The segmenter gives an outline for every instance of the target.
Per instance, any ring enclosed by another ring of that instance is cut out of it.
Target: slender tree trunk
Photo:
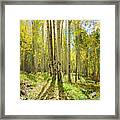
[[[75,82],[77,81],[78,71],[78,36],[76,34],[75,38],[75,42],[76,52],[76,69]],[[77,28],[77,25],[75,25],[75,28]],[[75,30],[78,31],[78,29]]]
[[[72,21],[68,20],[68,81],[71,82],[70,71],[70,26],[71,22]]]
[[[94,79],[96,82],[97,78],[97,73],[96,64],[97,60],[96,55],[97,57],[96,52],[96,47],[94,50]]]
[[[77,57],[78,61],[77,59],[78,65],[78,81],[80,78],[80,38],[81,40],[80,35],[80,21],[78,21],[78,50],[77,55],[78,53],[78,59]]]
[[[50,30],[49,35],[50,47],[50,65],[52,76],[53,74],[53,51],[52,38],[52,23],[50,19]]]
[[[55,28],[55,20],[53,20],[53,28],[54,40],[54,60],[58,59],[57,58],[56,49],[57,51],[56,45],[56,41]]]
[[[86,73],[86,77],[88,77],[88,48],[86,48],[86,61],[85,65]]]
[[[47,20],[47,36],[48,48],[48,64],[49,68],[48,66],[49,70],[50,77],[51,75],[52,77],[51,65],[51,61],[50,63],[51,59],[51,55],[49,54],[51,54],[50,49],[50,33],[49,20]]]
[[[57,46],[58,46],[58,63],[57,64],[58,71],[57,71],[57,77],[58,77],[58,89],[59,89],[59,98],[61,100],[61,99],[65,99],[65,95],[64,95],[63,81],[62,81],[62,70],[61,70],[61,48],[62,48],[62,43],[61,42],[62,42],[62,38],[60,39],[60,23],[61,21],[59,20],[57,21]],[[62,27],[62,26],[61,26]],[[62,28],[61,29],[62,29]]]
[[[54,58],[53,67],[54,71],[53,75],[53,79],[56,80],[57,67],[57,58],[56,49],[57,51],[56,45],[56,41],[55,28],[55,20],[53,20],[53,28],[54,40]]]
[[[76,82],[78,78],[79,81],[80,77],[80,21],[78,21],[77,24],[77,29],[78,33],[76,37],[76,73],[75,80]]]
[[[34,37],[35,33],[34,32],[35,27],[34,26],[34,21],[32,21],[32,72],[35,72],[35,67],[34,56],[35,52],[34,41],[35,43]]]
[[[67,74],[67,67],[68,69],[67,64],[67,46],[68,34],[67,21],[66,19],[65,21],[65,31],[64,36],[65,34],[64,43],[64,54],[62,55],[64,55],[63,59],[64,57],[63,64],[64,74]]]
[[[60,45],[61,47],[60,42],[60,20],[57,20],[57,50],[58,56],[57,54],[58,58],[58,63],[60,59]]]
[[[43,55],[42,59],[43,67],[43,72],[45,72],[45,53],[44,40],[44,24],[43,22],[42,29],[42,37],[43,45],[42,46],[43,48],[42,55],[43,53],[42,57]]]
[[[61,38],[61,42],[60,40],[61,44],[59,45],[61,45],[60,49],[62,50],[60,50],[62,54],[60,54],[61,66],[61,70],[63,73],[63,49],[62,45],[63,41],[63,23],[64,21],[62,19],[61,24],[61,28],[60,32],[61,36],[60,34]]]

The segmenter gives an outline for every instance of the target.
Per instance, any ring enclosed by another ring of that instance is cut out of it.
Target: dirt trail
[[[42,82],[33,87],[34,88],[30,90],[28,95],[29,99],[37,99],[37,97],[39,94],[39,92],[40,94],[42,90],[45,85],[46,87],[47,81],[43,81],[45,82]]]
[[[49,81],[48,82],[48,83],[44,85],[41,91],[38,95],[36,99],[42,99],[44,95],[49,88],[51,84],[51,80]]]
[[[59,93],[57,84],[57,80],[54,80],[56,81],[52,83],[52,81],[48,87],[45,87],[43,94],[42,94],[40,99],[43,100],[58,100],[59,98]]]

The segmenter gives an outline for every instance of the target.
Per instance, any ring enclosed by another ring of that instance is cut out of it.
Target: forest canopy
[[[100,100],[100,20],[21,20],[20,23],[20,98],[24,100],[30,99],[37,100],[89,100],[87,99],[94,100]]]

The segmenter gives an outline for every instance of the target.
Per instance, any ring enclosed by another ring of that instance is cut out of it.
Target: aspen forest
[[[25,100],[99,100],[100,98],[100,20],[20,20],[20,99]]]

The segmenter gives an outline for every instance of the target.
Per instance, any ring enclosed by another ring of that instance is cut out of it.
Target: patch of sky
[[[86,30],[86,31],[89,35],[93,33],[91,32],[93,32],[95,27],[94,27],[97,21],[95,20],[85,20],[83,21],[82,22],[82,28]]]

